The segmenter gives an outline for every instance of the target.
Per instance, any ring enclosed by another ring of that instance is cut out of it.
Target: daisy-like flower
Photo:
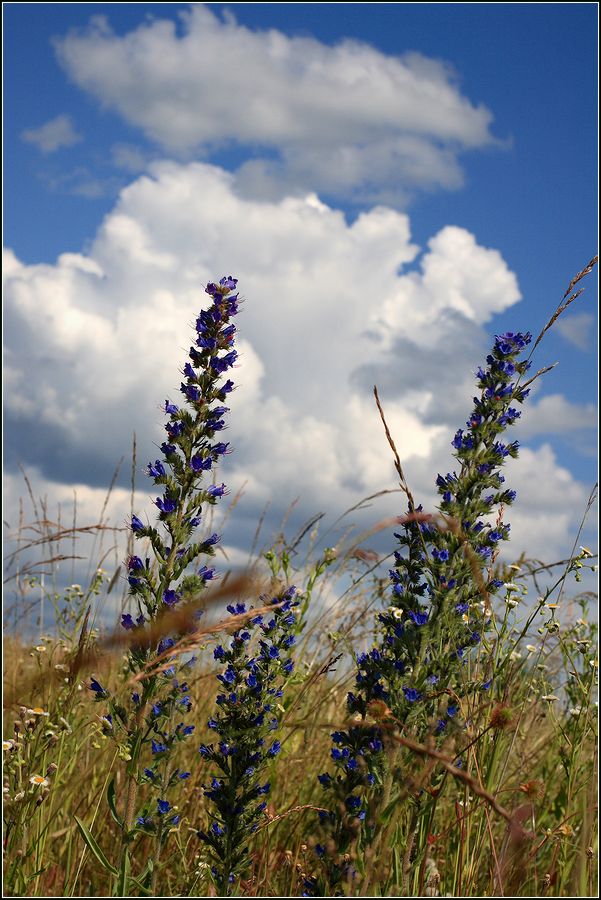
[[[3,742],[3,751],[9,751],[13,749],[16,743],[12,740],[6,740],[4,741]]]
[[[41,775],[35,775],[30,776],[29,783],[36,787],[48,787],[49,783],[48,779]]]
[[[49,712],[44,710],[40,707],[35,707],[27,710],[28,714],[36,716],[40,716],[49,717]]]

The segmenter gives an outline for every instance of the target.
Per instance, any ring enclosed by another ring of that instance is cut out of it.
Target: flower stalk
[[[430,733],[439,743],[449,731],[457,731],[461,720],[461,698],[476,690],[488,690],[492,680],[475,684],[463,675],[472,651],[480,645],[490,625],[490,598],[503,584],[493,572],[499,544],[508,539],[510,526],[503,522],[502,511],[515,500],[515,492],[504,487],[505,478],[500,471],[506,459],[518,455],[518,442],[503,443],[499,438],[521,415],[512,403],[521,404],[530,392],[519,385],[530,364],[517,358],[531,340],[530,334],[510,333],[497,337],[485,369],[477,369],[479,392],[465,430],[459,428],[452,443],[459,470],[436,478],[441,499],[438,518],[426,514],[410,500],[402,531],[395,534],[402,549],[395,551],[395,565],[390,571],[391,594],[388,608],[378,614],[379,638],[372,649],[357,656],[356,690],[348,694],[347,707],[353,725],[332,735],[335,772],[321,774],[318,779],[330,797],[330,811],[319,813],[324,837],[315,850],[322,863],[319,875],[310,876],[304,885],[308,894],[316,896],[327,891],[337,894],[359,874],[349,864],[351,846],[373,843],[382,798],[389,795],[395,777],[390,764],[397,750],[387,737],[395,722],[421,739]]]
[[[165,400],[166,438],[161,446],[162,458],[149,463],[145,471],[159,492],[155,502],[158,512],[156,525],[146,524],[134,514],[130,525],[134,539],[149,542],[153,557],[131,554],[126,561],[130,595],[137,609],[122,615],[121,626],[133,635],[126,662],[128,676],[146,673],[126,705],[113,696],[93,677],[90,684],[96,700],[109,709],[101,719],[104,732],[116,740],[121,758],[126,764],[126,785],[122,818],[118,813],[114,780],[109,787],[109,804],[123,836],[118,886],[120,896],[128,893],[129,846],[136,835],[142,833],[154,838],[156,846],[152,859],[156,864],[170,832],[179,824],[179,816],[170,799],[177,785],[191,774],[180,770],[173,764],[179,744],[193,733],[195,726],[182,720],[193,709],[184,673],[194,661],[178,662],[169,659],[168,652],[176,640],[165,635],[155,647],[142,638],[135,641],[137,630],[157,620],[164,611],[185,600],[196,598],[216,573],[210,565],[199,565],[200,558],[211,558],[221,537],[217,534],[196,537],[203,524],[203,511],[226,493],[225,483],[206,486],[203,482],[229,450],[228,444],[216,439],[225,426],[225,401],[235,384],[225,376],[238,357],[233,347],[236,328],[231,321],[238,311],[237,280],[228,276],[205,287],[212,300],[210,307],[201,311],[195,322],[196,338],[183,369],[180,390],[184,398],[182,406]],[[138,877],[148,887],[156,882],[156,866],[150,865],[146,879]],[[164,656],[172,665],[153,672],[153,660]],[[142,784],[147,789],[140,807],[139,795]]]

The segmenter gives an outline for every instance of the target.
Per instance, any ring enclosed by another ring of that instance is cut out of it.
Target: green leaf
[[[152,880],[152,867],[151,865],[149,871],[144,870],[144,871],[140,876],[136,877],[130,876],[130,882],[137,887],[143,896],[152,896],[152,890],[151,886]]]
[[[35,879],[36,878],[48,869],[48,865],[44,865],[44,866],[27,877],[27,882],[29,882]]]
[[[129,894],[128,889],[128,885],[130,869],[130,864],[129,853],[126,848],[122,856],[117,887],[117,897],[127,897]]]
[[[93,854],[103,867],[114,875],[118,875],[118,870],[108,861],[102,850],[91,833],[83,823],[77,816],[74,816],[77,825],[81,835],[89,848]]]
[[[108,785],[107,794],[107,799],[110,811],[113,818],[122,830],[124,828],[123,823],[118,814],[116,808],[115,779],[114,777]]]
[[[135,878],[130,876],[130,881],[138,890],[142,896],[153,896],[152,891],[149,887],[146,887],[142,884]]]

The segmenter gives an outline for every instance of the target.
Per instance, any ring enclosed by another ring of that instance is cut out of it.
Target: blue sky
[[[212,218],[192,192],[197,189],[257,221],[274,269],[284,257],[290,274],[314,266],[318,285],[335,276],[326,257],[317,261],[295,230],[304,213],[296,206],[287,213],[290,241],[281,240],[280,203],[286,198],[313,196],[307,216],[331,217],[332,255],[344,263],[358,239],[352,225],[368,216],[360,251],[366,283],[373,283],[395,261],[402,279],[382,281],[382,317],[375,298],[353,301],[353,332],[343,333],[356,358],[331,361],[336,353],[312,338],[322,309],[334,324],[343,314],[326,284],[313,320],[303,319],[317,397],[322,379],[340,376],[339,394],[320,418],[298,374],[281,372],[287,355],[277,349],[285,324],[265,301],[247,321],[249,397],[281,419],[280,434],[298,433],[284,409],[316,432],[310,442],[326,471],[336,441],[352,427],[361,446],[360,423],[368,421],[366,383],[374,373],[385,386],[400,427],[417,427],[413,417],[425,416],[424,430],[407,449],[418,485],[440,457],[444,428],[449,428],[464,384],[494,332],[513,328],[538,330],[556,306],[570,277],[595,254],[597,235],[597,6],[588,4],[209,4],[190,20],[190,6],[173,4],[8,4],[4,6],[5,194],[4,243],[17,257],[7,303],[14,344],[6,363],[15,395],[8,415],[15,432],[6,449],[7,468],[22,460],[60,493],[72,480],[96,490],[123,451],[134,422],[119,411],[114,426],[115,444],[78,438],[61,410],[73,408],[66,347],[84,313],[97,314],[96,335],[133,305],[144,317],[144,289],[155,290],[151,266],[137,250],[118,259],[116,231],[123,227],[124,241],[159,240],[150,214],[174,218],[169,235],[184,227],[172,184],[200,205],[186,221],[209,246]],[[525,464],[560,480],[539,486],[540,521],[567,503],[579,504],[596,478],[596,275],[562,327],[550,333],[537,357],[539,364],[561,361],[539,392],[523,439],[532,456]],[[234,481],[250,483],[248,521],[272,491],[306,495],[308,505],[322,498],[302,480],[302,465],[282,466],[279,484],[263,472],[264,446],[244,431]],[[50,309],[48,347],[36,357],[46,373],[48,395],[42,415],[22,361],[35,340],[35,307]],[[223,237],[213,259],[173,246],[165,256],[165,271],[211,271],[225,249],[233,262],[244,259],[250,238],[241,233],[231,247]],[[332,466],[322,489],[357,491],[389,483],[383,456],[365,458],[362,478]],[[414,321],[419,337],[404,331],[402,303],[426,307],[438,289],[449,294],[439,313]],[[98,339],[88,358],[94,385],[102,384],[104,358],[114,367],[137,365],[122,351],[103,352]],[[110,392],[119,409],[139,390],[150,400],[168,388],[168,359],[157,380]],[[269,265],[248,262],[236,274],[256,291],[269,292]],[[163,283],[184,320],[190,321],[186,289],[175,277]],[[361,334],[380,334],[380,356],[366,343],[364,366],[357,365]],[[390,210],[388,236],[371,244],[384,210]],[[468,271],[473,264],[486,284],[472,285]],[[392,247],[378,270],[378,249],[389,241]],[[420,365],[428,366],[411,390],[406,386]],[[354,404],[346,418],[335,419],[342,402]],[[205,71],[198,60],[214,51],[214,64]],[[446,336],[436,328],[442,315],[452,323]],[[80,262],[56,263],[64,253],[75,254]],[[307,454],[290,439],[287,454]],[[94,266],[103,271],[103,288],[95,282]],[[456,361],[443,368],[457,341]],[[401,353],[412,363],[403,371]]]

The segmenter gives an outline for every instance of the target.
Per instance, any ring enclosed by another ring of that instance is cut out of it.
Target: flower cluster
[[[194,536],[202,521],[203,504],[213,505],[226,491],[225,484],[203,487],[203,479],[229,450],[229,444],[216,439],[225,426],[224,415],[230,410],[222,405],[235,386],[230,378],[223,382],[222,375],[235,364],[237,353],[233,346],[236,326],[229,321],[238,311],[239,294],[231,294],[238,281],[228,276],[216,284],[210,283],[205,290],[214,298],[211,308],[201,311],[195,323],[197,337],[183,370],[184,380],[180,387],[185,405],[181,407],[169,400],[164,401],[167,417],[166,439],[161,445],[163,459],[148,464],[146,472],[161,493],[155,500],[164,534],[133,515],[131,525],[135,538],[149,538],[158,564],[156,575],[148,560],[132,555],[127,562],[131,592],[138,602],[138,617],[134,620],[130,614],[123,617],[124,628],[131,628],[144,623],[146,615],[152,617],[161,609],[173,606],[187,596],[198,592],[215,575],[212,568],[201,566],[191,575],[181,576],[200,555],[213,556],[220,536],[215,533],[195,541]]]
[[[128,772],[137,785],[144,783],[153,787],[157,800],[148,800],[140,811],[128,798],[123,826],[126,833],[135,828],[162,835],[165,824],[175,825],[179,820],[165,794],[190,774],[174,769],[170,761],[173,748],[195,730],[182,719],[192,706],[184,674],[192,659],[177,668],[168,653],[176,641],[167,635],[157,644],[147,642],[142,627],[182,601],[195,598],[216,574],[212,566],[198,564],[199,557],[213,557],[219,534],[194,537],[203,523],[203,507],[215,504],[226,491],[225,484],[203,485],[203,480],[229,450],[229,445],[219,440],[228,408],[223,404],[235,384],[223,375],[234,365],[237,355],[233,346],[236,327],[230,320],[238,311],[237,280],[229,276],[205,287],[213,302],[209,308],[201,311],[195,323],[196,339],[182,372],[182,405],[165,400],[166,440],[161,444],[162,458],[149,463],[145,471],[157,489],[158,528],[145,523],[134,514],[130,525],[135,538],[149,541],[154,558],[131,554],[126,562],[130,595],[137,609],[122,615],[121,626],[133,634],[127,661],[130,673],[137,673],[156,661],[161,663],[133,694],[128,708],[119,704],[95,678],[89,687],[110,710],[101,720],[105,733],[113,735],[120,745],[120,755],[128,764]],[[138,764],[144,747],[150,751],[149,764],[140,772]],[[135,640],[139,628],[140,640]]]
[[[215,734],[215,742],[200,746],[200,753],[210,766],[209,780],[203,787],[205,797],[211,801],[214,811],[212,823],[198,835],[210,848],[213,863],[212,873],[219,896],[229,896],[237,879],[248,864],[248,842],[266,807],[270,784],[264,781],[266,768],[282,749],[276,734],[283,709],[281,702],[285,683],[294,670],[290,651],[293,644],[299,603],[294,586],[264,604],[270,611],[248,616],[242,626],[235,631],[229,646],[217,645],[213,656],[225,668],[217,677],[223,691],[216,698],[217,710],[207,725]],[[227,606],[233,617],[247,613],[245,604]]]
[[[529,392],[518,385],[529,364],[515,359],[530,341],[530,334],[509,333],[496,338],[487,369],[477,373],[480,396],[474,398],[474,408],[464,430],[458,430],[452,442],[460,471],[436,478],[441,497],[439,522],[411,503],[401,533],[395,534],[400,544],[390,576],[390,606],[378,615],[380,633],[378,643],[368,652],[357,655],[356,691],[348,694],[347,707],[355,722],[348,730],[333,733],[332,757],[336,770],[334,776],[324,772],[318,779],[334,800],[331,811],[319,814],[333,852],[320,843],[315,849],[323,861],[324,881],[314,875],[305,882],[306,893],[316,896],[327,887],[334,890],[352,876],[346,853],[361,827],[367,840],[371,826],[369,811],[374,792],[381,786],[386,767],[386,720],[411,728],[420,738],[427,732],[441,736],[460,721],[460,697],[469,690],[489,688],[490,680],[476,685],[462,678],[462,670],[471,650],[480,644],[490,619],[490,598],[503,584],[492,571],[500,542],[508,538],[510,526],[502,522],[502,509],[514,501],[516,493],[504,488],[504,477],[499,471],[507,457],[517,456],[518,443],[502,443],[499,436],[521,416],[512,403],[522,403]]]

